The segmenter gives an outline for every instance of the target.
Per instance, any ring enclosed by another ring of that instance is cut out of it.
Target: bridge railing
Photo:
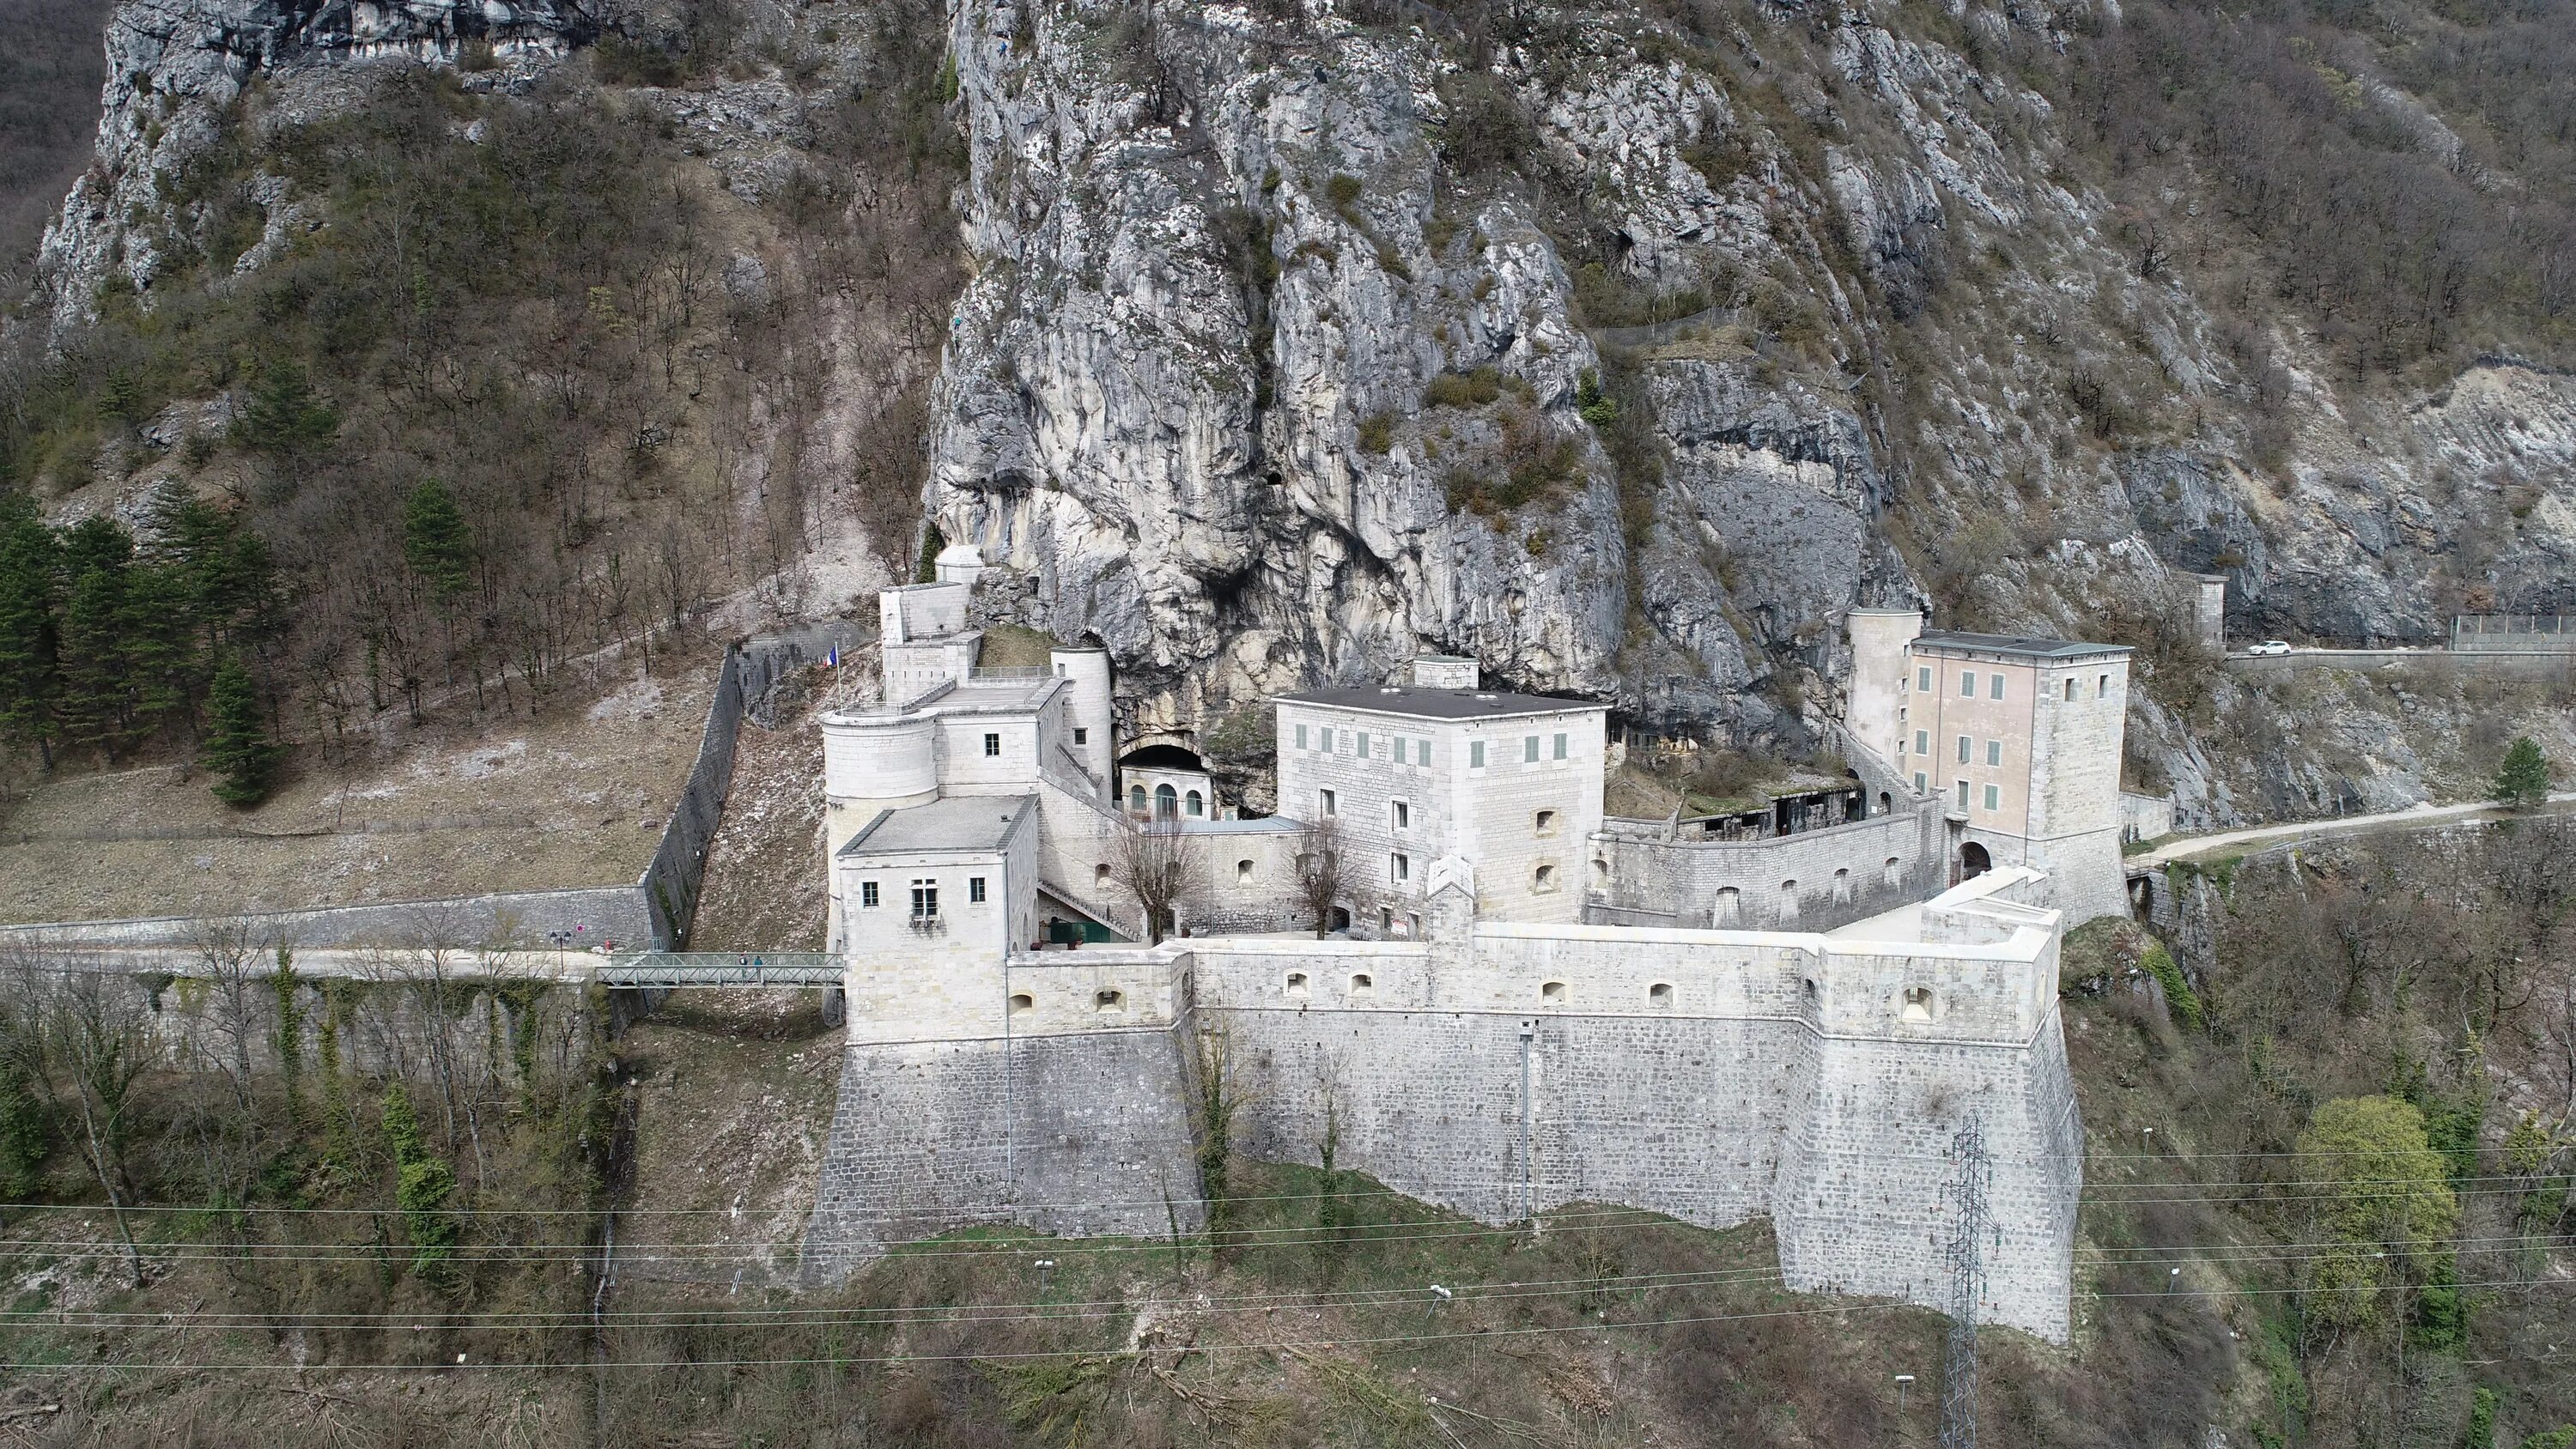
[[[595,972],[602,985],[653,988],[718,987],[754,988],[773,987],[840,986],[844,977],[839,957],[829,952],[787,951],[783,952],[624,952],[601,958]]]

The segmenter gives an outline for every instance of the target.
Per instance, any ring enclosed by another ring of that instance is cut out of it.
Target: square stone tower
[[[1855,662],[1847,724],[1855,741],[1892,764],[1919,794],[1937,795],[1946,801],[1951,880],[1961,880],[2000,865],[2028,865],[2050,874],[2052,900],[2074,923],[2127,910],[2119,845],[2128,647],[2066,640],[1920,630],[1920,618],[1909,611],[1854,610],[1848,622]]]

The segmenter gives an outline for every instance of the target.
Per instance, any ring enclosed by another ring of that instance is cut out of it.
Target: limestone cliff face
[[[2173,570],[2228,572],[2240,631],[2358,640],[2434,639],[2464,602],[2540,608],[2567,589],[2576,382],[2500,358],[2431,398],[2348,398],[2289,324],[2259,377],[2183,284],[2131,262],[2110,202],[2071,183],[2050,102],[1863,5],[1723,38],[1769,95],[1658,42],[1661,22],[1611,11],[1528,11],[1485,52],[1459,43],[1432,10],[1320,3],[1190,8],[972,0],[955,8],[951,38],[974,163],[962,219],[979,272],[956,312],[935,432],[932,508],[948,533],[1035,577],[1029,622],[1107,641],[1142,720],[1189,728],[1224,703],[1303,681],[1377,679],[1421,648],[1474,653],[1512,683],[1607,696],[1644,719],[1796,736],[1838,678],[1841,610],[1933,599],[1968,626],[2075,633],[2179,607]],[[2199,811],[2236,808],[2178,717],[2150,711],[2140,733]],[[1502,113],[1460,107],[1480,82],[1505,89],[1530,132],[1514,176],[1478,170],[1469,133]],[[1698,295],[1711,306],[1680,322],[1620,326],[1603,299]],[[1441,406],[1435,378],[1495,369],[1502,399]],[[2056,15],[1971,8],[1968,28],[2048,34]],[[1563,472],[1543,487],[1497,488],[1548,446]],[[2170,421],[2143,429],[2118,420],[2124,387]],[[1620,376],[1609,422],[1586,377]]]
[[[2141,266],[2129,217],[2095,189],[2050,100],[1970,58],[1990,41],[2062,46],[2078,7],[1972,6],[1932,27],[1890,5],[1780,6],[1679,30],[1703,6],[1507,6],[1474,38],[1441,9],[1400,1],[954,0],[946,34],[972,172],[954,200],[974,275],[952,311],[929,434],[929,508],[944,533],[1017,570],[1021,621],[1109,645],[1139,725],[1190,734],[1231,705],[1306,682],[1377,680],[1423,649],[1475,654],[1500,682],[1605,697],[1648,725],[1804,744],[1847,674],[1838,618],[1851,605],[1934,604],[1944,625],[2099,635],[2180,613],[2176,571],[2226,572],[2236,632],[2357,643],[2439,639],[2453,610],[2576,608],[2576,379],[2500,355],[2432,383],[2357,385],[2298,317],[2241,310],[2223,323],[2180,268]],[[514,85],[662,0],[130,0],[114,16],[97,167],[74,190],[44,252],[52,326],[76,328],[106,283],[149,295],[165,241],[192,224],[156,178],[183,174],[256,74],[276,73],[286,105],[322,104],[348,55],[475,56],[471,86]],[[2238,748],[2208,726],[2239,702],[2224,679],[2195,707],[2149,680],[2133,753],[2178,790],[2189,823],[2310,808],[2329,795],[2402,796],[2430,779],[2393,714],[2333,745]],[[709,154],[737,191],[797,162],[800,83],[742,43],[722,72],[652,93],[677,126],[729,138]],[[770,48],[835,47],[824,17],[750,1]],[[238,265],[258,266],[295,232],[295,204],[262,197],[272,236]]]
[[[555,56],[596,34],[597,24],[585,0],[129,0],[112,11],[105,37],[107,64],[94,166],[78,180],[45,238],[38,262],[40,291],[57,332],[92,318],[99,288],[114,281],[148,294],[170,234],[191,230],[199,219],[179,214],[166,190],[218,136],[226,113],[255,73],[300,61],[400,54],[453,62],[469,44],[488,48],[488,64],[505,68]]]

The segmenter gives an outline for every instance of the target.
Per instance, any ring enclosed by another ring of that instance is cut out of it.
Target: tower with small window
[[[1946,808],[1951,880],[1967,879],[2001,864],[2028,865],[2050,873],[2055,901],[2075,922],[2126,910],[2119,854],[2119,792],[2130,650],[2126,646],[2047,638],[1920,630],[1920,617],[1903,611],[1855,610],[1849,624],[1855,668],[1847,726],[1854,741],[1878,754],[1921,794],[1941,798]]]

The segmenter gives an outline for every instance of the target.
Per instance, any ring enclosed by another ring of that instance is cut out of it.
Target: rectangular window
[[[1999,786],[1990,783],[1983,787],[1983,796],[1984,808],[1990,812],[1999,810]]]
[[[1568,735],[1564,733],[1558,733],[1553,736],[1552,754],[1555,760],[1564,760],[1568,758]]]
[[[936,919],[939,913],[937,883],[932,879],[916,879],[911,884],[911,917],[917,920]]]
[[[1432,764],[1431,741],[1427,738],[1420,738],[1415,743],[1415,760],[1418,766],[1428,767]]]
[[[1915,754],[1928,756],[1928,731],[1917,729],[1914,734],[1913,750]]]
[[[1001,737],[999,733],[989,732],[983,735],[983,755],[988,758],[998,757],[1001,753]]]
[[[1988,740],[1987,745],[1987,762],[1989,766],[2000,766],[2002,762],[2003,750],[2001,740]]]
[[[1486,742],[1479,740],[1470,741],[1470,768],[1480,770],[1486,767]]]
[[[2076,680],[2071,677],[2064,682],[2064,699],[2068,702],[2075,702],[2077,695],[2078,684]]]
[[[1933,689],[1933,670],[1929,667],[1922,667],[1918,669],[1917,692],[1931,693]]]
[[[1961,763],[1968,763],[1972,757],[1972,742],[1971,737],[1963,735],[1958,737],[1957,760]]]
[[[1086,727],[1075,727],[1072,732],[1073,736],[1073,743],[1078,746],[1086,745],[1088,741],[1088,732]]]
[[[1525,736],[1524,758],[1525,762],[1537,762],[1540,758],[1540,738],[1536,735]]]
[[[1961,696],[1974,698],[1976,691],[1976,675],[1974,671],[1963,671],[1961,675]]]
[[[1410,828],[1410,812],[1408,802],[1399,800],[1390,802],[1390,822],[1392,828],[1401,830]]]
[[[1956,782],[1957,805],[1962,812],[1968,808],[1970,786],[1968,781],[1963,779]]]
[[[1393,763],[1400,765],[1406,763],[1408,755],[1408,742],[1404,737],[1391,735],[1390,740]]]
[[[1326,789],[1318,792],[1319,814],[1328,819],[1336,814],[1336,799],[1334,791]]]
[[[969,878],[969,903],[983,903],[987,900],[986,885],[986,877],[976,876]]]
[[[1295,727],[1295,747],[1301,750],[1309,748],[1309,734],[1308,727],[1302,723]]]
[[[1354,732],[1354,739],[1355,758],[1362,759],[1370,758],[1370,736],[1365,732]]]
[[[879,885],[874,881],[866,881],[861,884],[861,905],[865,908],[875,908],[880,904]]]
[[[2005,696],[2005,676],[1998,672],[1990,676],[1989,698],[1993,700],[2002,700]]]
[[[1928,792],[1928,783],[1927,776],[1921,772],[1917,772],[1913,778],[1914,789],[1919,794]]]
[[[2099,676],[2098,693],[2099,698],[2108,699],[2111,694],[2111,676],[2106,673]]]
[[[1409,880],[1409,858],[1403,854],[1397,853],[1390,856],[1390,881],[1401,885]]]

